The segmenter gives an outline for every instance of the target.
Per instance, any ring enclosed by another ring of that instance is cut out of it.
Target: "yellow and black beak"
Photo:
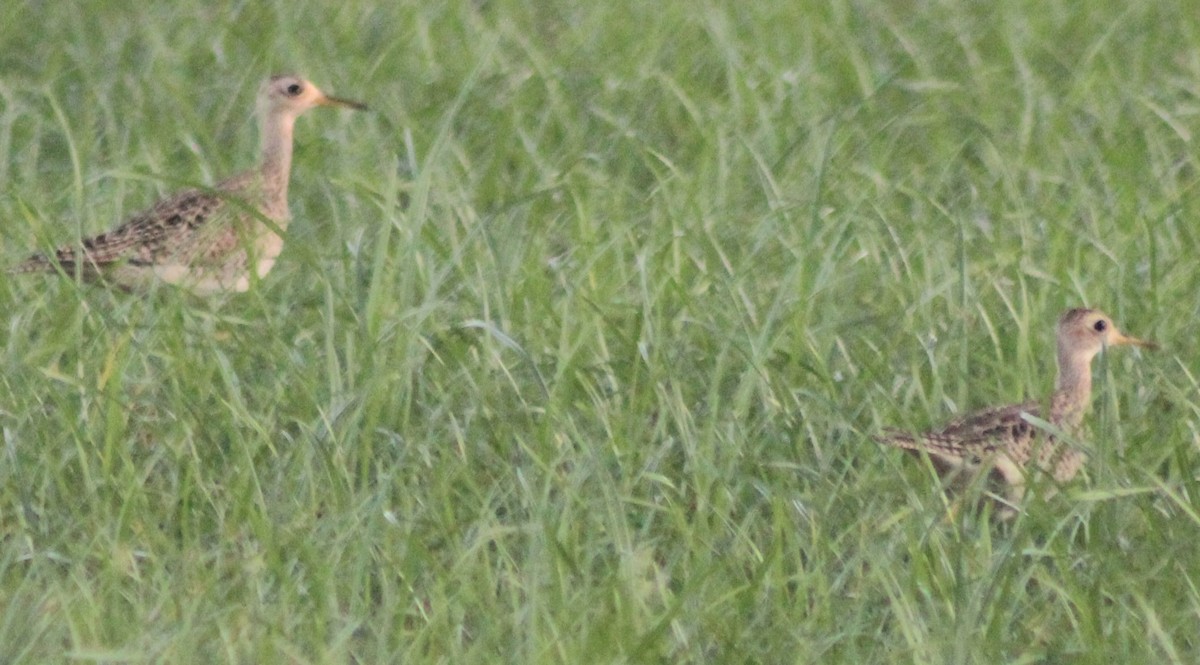
[[[332,96],[321,93],[319,98],[315,101],[317,105],[349,108],[355,110],[366,110],[369,108],[363,103]]]
[[[1160,347],[1157,343],[1125,335],[1119,331],[1114,330],[1112,334],[1112,339],[1107,343],[1112,346],[1121,345],[1129,345],[1136,346],[1150,350],[1156,350]]]

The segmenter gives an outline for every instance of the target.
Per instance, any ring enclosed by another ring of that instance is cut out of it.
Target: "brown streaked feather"
[[[247,172],[226,179],[211,190],[187,189],[161,200],[113,229],[85,239],[78,245],[65,245],[56,249],[51,256],[40,254],[32,256],[12,269],[13,274],[54,270],[56,265],[67,271],[73,271],[78,263],[85,276],[98,276],[107,267],[121,263],[139,266],[149,266],[168,260],[186,260],[203,264],[203,259],[215,253],[220,254],[236,247],[236,238],[231,242],[223,242],[221,235],[233,236],[232,229],[213,228],[224,215],[237,216],[236,204],[230,209],[228,199],[242,199],[253,192],[258,173]]]
[[[189,190],[161,202],[111,230],[83,240],[80,246],[64,246],[57,249],[52,256],[36,255],[17,266],[15,272],[28,272],[53,269],[56,265],[70,272],[78,265],[86,271],[97,271],[113,263],[128,262],[133,264],[152,265],[170,256],[181,247],[187,247],[198,230],[227,204],[218,194]]]
[[[309,82],[294,76],[274,76],[264,83],[259,92],[259,116],[262,127],[262,149],[258,168],[225,181],[212,190],[189,189],[162,200],[113,229],[43,255],[32,256],[8,272],[16,273],[61,270],[77,274],[86,279],[102,278],[123,289],[138,290],[159,283],[178,284],[198,294],[244,291],[271,270],[282,250],[288,219],[287,191],[292,159],[294,123],[299,115],[317,106],[338,106],[363,110],[364,105],[326,95]]]
[[[1034,401],[982,410],[953,421],[939,429],[919,434],[890,430],[875,438],[880,443],[912,451],[923,452],[940,467],[955,469],[988,467],[1010,485],[1009,497],[1015,499],[1021,495],[1028,471],[1034,468],[1051,475],[1056,482],[1065,482],[1077,475],[1088,455],[1073,442],[1082,432],[1083,419],[1091,398],[1091,360],[1108,346],[1129,345],[1154,348],[1155,344],[1122,334],[1107,315],[1094,309],[1077,308],[1066,311],[1060,318],[1057,326],[1058,372],[1055,391],[1045,403]],[[1049,422],[1049,427],[1035,425],[1030,417]]]

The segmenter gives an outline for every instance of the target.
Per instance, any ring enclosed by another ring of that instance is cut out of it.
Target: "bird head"
[[[1132,345],[1150,349],[1158,348],[1155,343],[1126,335],[1117,328],[1109,316],[1099,310],[1083,308],[1076,308],[1068,311],[1059,319],[1057,333],[1060,356],[1082,356],[1083,360],[1088,361],[1105,348],[1111,346]]]
[[[285,113],[294,117],[316,106],[331,106],[362,110],[367,108],[364,104],[357,102],[327,95],[310,82],[300,77],[289,75],[274,75],[264,83],[260,92],[260,103],[268,114]]]

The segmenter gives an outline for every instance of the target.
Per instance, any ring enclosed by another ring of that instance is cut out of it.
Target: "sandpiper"
[[[1086,458],[1084,451],[1027,418],[1043,419],[1068,438],[1077,438],[1082,432],[1083,418],[1089,406],[1092,388],[1091,360],[1107,346],[1132,345],[1153,349],[1156,344],[1122,334],[1106,314],[1095,309],[1075,308],[1063,314],[1057,325],[1058,376],[1055,391],[1046,402],[1036,400],[1019,404],[985,409],[954,421],[940,429],[916,435],[893,430],[875,438],[883,444],[927,454],[939,472],[946,474],[962,471],[994,470],[1008,486],[1008,500],[1014,502],[1021,497],[1031,465],[1062,483],[1076,477]]]
[[[293,147],[293,126],[297,117],[315,106],[336,106],[362,110],[363,104],[326,95],[310,82],[296,76],[273,76],[261,86],[257,104],[263,137],[260,167],[226,179],[210,190],[188,189],[163,200],[112,230],[60,248],[49,255],[34,255],[9,271],[19,273],[57,270],[92,281],[102,279],[128,290],[144,289],[156,282],[177,284],[199,294],[247,291],[252,281],[267,275],[283,247],[283,235],[289,220],[287,193]]]

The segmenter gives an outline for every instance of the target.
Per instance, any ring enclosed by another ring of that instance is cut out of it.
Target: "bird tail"
[[[72,254],[60,250],[54,254],[34,254],[16,265],[5,270],[6,274],[15,275],[61,271],[69,275],[74,275],[78,269],[83,278],[90,278],[100,274],[100,266],[86,260],[80,264]]]
[[[38,254],[30,257],[18,264],[9,268],[5,271],[7,274],[14,275],[49,271],[54,269],[55,263],[44,255]]]
[[[877,443],[893,447],[910,450],[916,450],[918,447],[916,439],[913,435],[898,429],[886,428],[883,432],[872,437]]]

